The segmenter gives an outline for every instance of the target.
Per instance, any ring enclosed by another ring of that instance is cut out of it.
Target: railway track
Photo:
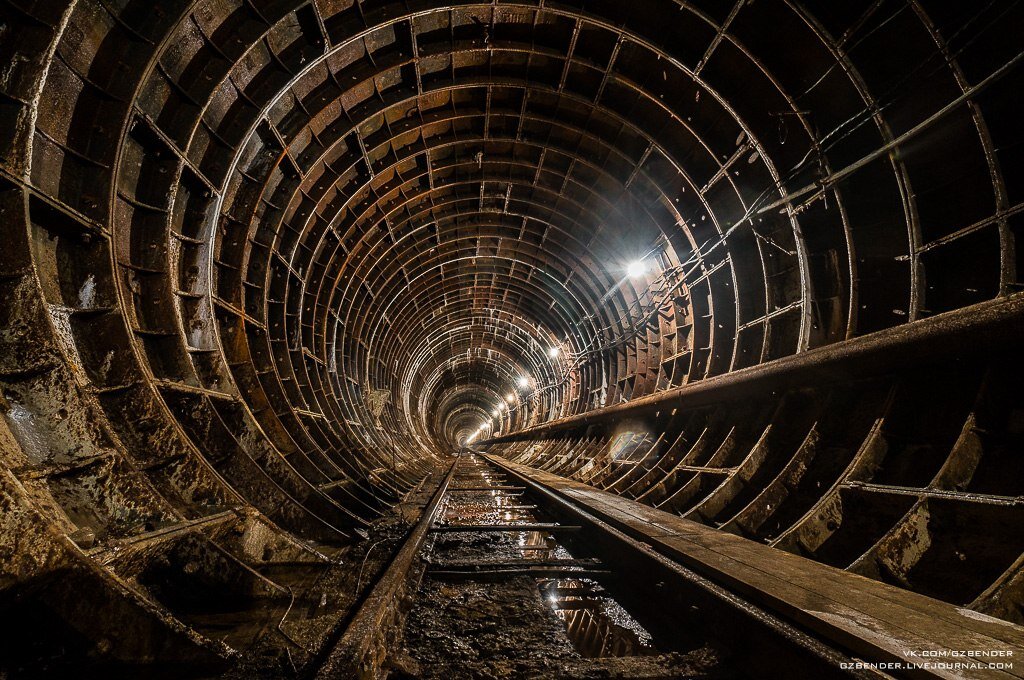
[[[525,677],[595,678],[754,677],[868,675],[865,671],[840,671],[851,655],[718,586],[609,524],[561,494],[477,453],[464,452],[455,458],[406,540],[321,665],[318,677],[520,678]]]

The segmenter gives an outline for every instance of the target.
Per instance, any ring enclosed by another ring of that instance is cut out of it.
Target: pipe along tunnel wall
[[[760,543],[1014,624],[1024,623],[1024,389],[1022,385],[1022,113],[1024,8],[1018,2],[582,0],[436,3],[423,0],[0,0],[0,607],[18,629],[0,639],[0,673],[158,671],[174,677],[259,667],[291,675],[314,666],[348,620],[412,522],[401,500],[425,495],[454,450],[468,445]]]

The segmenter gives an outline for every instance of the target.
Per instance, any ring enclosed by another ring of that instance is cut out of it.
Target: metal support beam
[[[832,383],[888,374],[897,369],[925,365],[942,360],[960,361],[1016,346],[1024,337],[1024,292],[1011,295],[888,329],[650,395],[627,402],[563,418],[483,441],[481,445],[543,438],[557,432],[629,416],[643,416],[671,408],[700,406],[754,394],[759,391],[786,389],[803,385]]]

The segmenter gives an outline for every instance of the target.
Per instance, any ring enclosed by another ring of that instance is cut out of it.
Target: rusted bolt
[[[91,527],[86,526],[81,528],[69,535],[69,538],[77,544],[81,549],[90,549],[96,544],[96,535],[94,531]]]

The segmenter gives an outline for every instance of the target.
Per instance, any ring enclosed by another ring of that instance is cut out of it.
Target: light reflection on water
[[[540,581],[542,597],[566,625],[568,635],[580,654],[588,658],[653,655],[659,653],[654,646],[652,636],[613,599],[607,596],[599,584],[588,579],[561,579]]]

